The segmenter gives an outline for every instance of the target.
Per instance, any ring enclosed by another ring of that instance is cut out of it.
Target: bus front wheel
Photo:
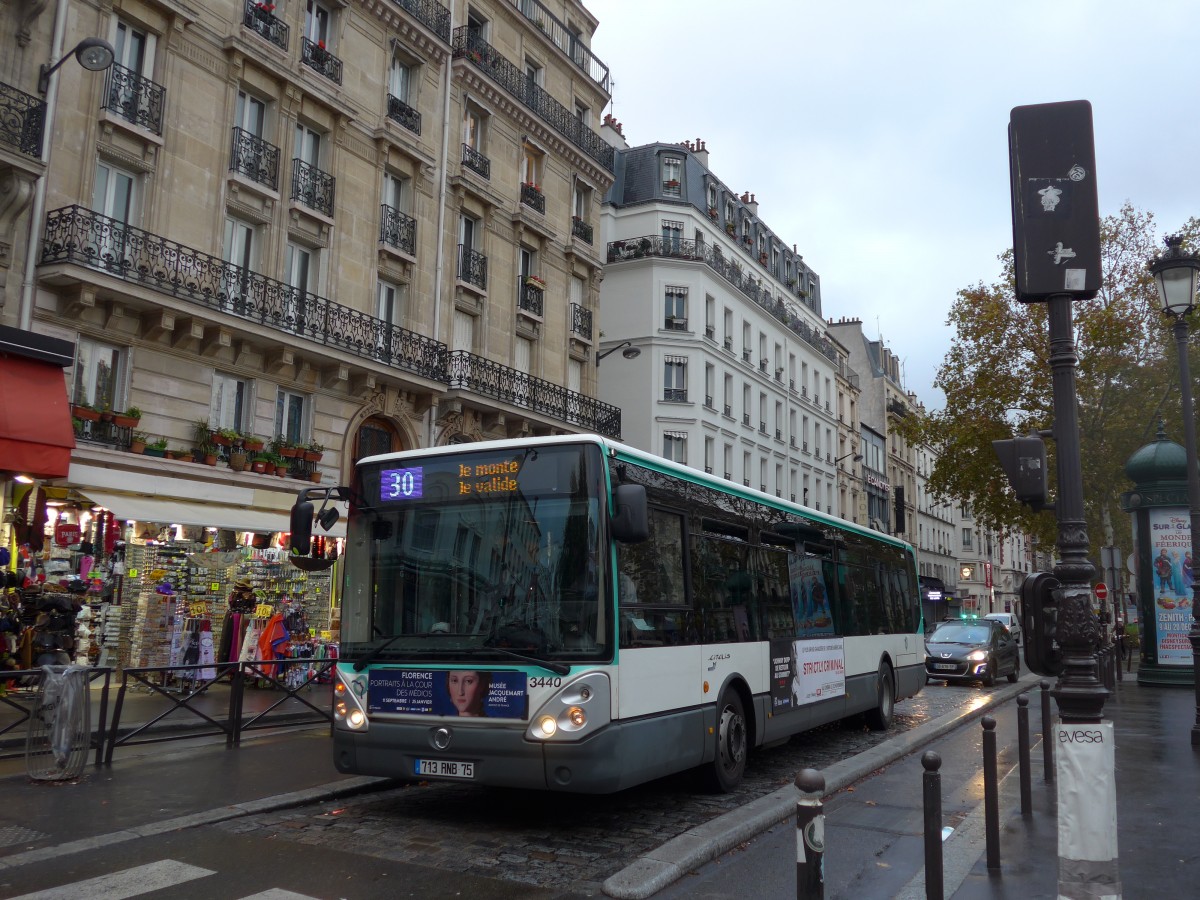
[[[867,713],[866,720],[870,729],[878,731],[886,730],[891,724],[893,719],[895,698],[893,674],[890,666],[884,664],[881,668],[879,675],[878,688],[879,693],[877,707]]]
[[[717,741],[716,752],[707,774],[710,787],[715,791],[725,793],[732,791],[740,784],[745,770],[748,746],[747,724],[743,703],[736,690],[728,689],[722,697],[717,709],[716,737]]]

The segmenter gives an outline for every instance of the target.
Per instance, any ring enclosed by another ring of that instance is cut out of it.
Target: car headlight
[[[987,659],[987,653],[982,650],[975,650],[969,654],[968,659],[974,661],[981,661]]]

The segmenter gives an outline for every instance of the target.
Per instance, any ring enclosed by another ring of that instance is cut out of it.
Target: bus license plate
[[[934,668],[938,670],[955,670],[958,666],[954,664],[948,664],[940,663],[934,665]]]
[[[417,759],[414,772],[419,776],[447,777],[451,778],[474,779],[474,763],[463,761]]]

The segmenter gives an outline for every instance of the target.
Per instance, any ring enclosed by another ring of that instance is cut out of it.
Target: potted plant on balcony
[[[526,286],[533,287],[540,290],[544,290],[546,286],[546,282],[539,275],[528,275],[525,279]]]
[[[258,454],[263,450],[265,443],[263,439],[259,437],[251,435],[247,435],[243,437],[243,448],[250,454]]]
[[[144,432],[136,431],[132,433],[129,449],[131,453],[141,454],[146,450],[148,439],[148,435]]]
[[[322,459],[325,447],[315,440],[308,443],[303,450],[304,459],[309,462],[316,463]]]
[[[231,447],[229,455],[229,465],[230,469],[236,472],[242,472],[247,468],[248,458],[247,452],[241,445],[235,445]]]
[[[224,428],[211,433],[211,442],[219,446],[231,447],[241,436],[235,429]]]
[[[195,460],[209,466],[215,466],[218,458],[218,445],[210,438],[196,444],[193,453]]]
[[[291,465],[292,458],[287,457],[280,455],[275,461],[274,473],[279,477],[285,477]]]
[[[85,402],[72,405],[72,413],[73,417],[85,421],[90,421],[94,422],[100,420],[100,412],[91,404]]]
[[[718,217],[718,211],[716,207],[709,207],[707,211],[709,216],[711,220],[716,221]]]
[[[289,460],[296,457],[300,451],[298,447],[286,438],[281,435],[275,437],[271,442],[271,451],[275,454],[282,460]]]
[[[733,236],[735,235],[735,225],[731,222],[727,222],[725,225],[725,229],[728,235]]]
[[[144,455],[161,458],[165,456],[167,445],[167,439],[164,437],[147,444],[144,449]]]
[[[265,471],[266,465],[269,459],[268,454],[260,453],[254,456],[250,464],[251,470],[255,473],[263,474]]]
[[[128,428],[136,428],[142,417],[142,411],[135,406],[131,406],[122,413],[113,413],[113,422],[117,427]]]

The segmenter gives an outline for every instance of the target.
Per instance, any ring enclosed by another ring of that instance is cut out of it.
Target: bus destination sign
[[[449,474],[458,496],[512,493],[517,492],[519,485],[517,477],[522,464],[513,458],[474,464],[454,463],[455,468],[449,472],[435,467],[426,472],[427,466],[392,469],[383,469],[380,473],[380,500],[384,502],[399,502],[421,499],[424,495],[426,476],[444,478]]]

